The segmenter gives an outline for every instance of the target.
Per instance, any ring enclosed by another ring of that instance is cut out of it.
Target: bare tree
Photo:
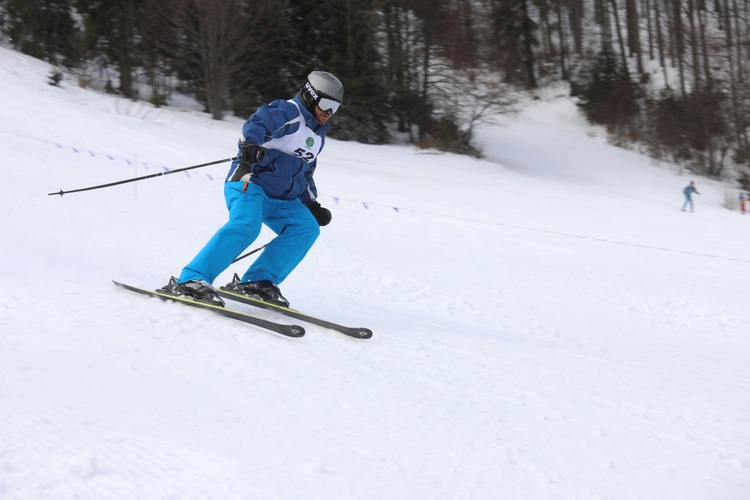
[[[177,28],[177,33],[181,38],[183,45],[180,49],[183,55],[189,57],[195,55],[199,64],[194,67],[197,72],[193,77],[200,83],[208,110],[213,119],[221,120],[227,104],[228,88],[232,75],[238,72],[242,64],[243,48],[252,43],[252,33],[248,28],[245,18],[251,3],[243,0],[169,0],[166,4],[168,14]]]

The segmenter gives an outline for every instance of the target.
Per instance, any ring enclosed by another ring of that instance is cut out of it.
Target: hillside
[[[750,309],[748,305],[750,218],[724,208],[725,185],[697,178],[696,213],[681,212],[682,189],[691,179],[675,165],[655,165],[643,156],[611,146],[582,121],[570,100],[551,93],[529,105],[521,115],[480,131],[487,159],[480,160],[399,146],[371,146],[331,140],[321,155],[317,179],[321,202],[334,217],[302,265],[281,286],[293,307],[342,323],[372,328],[375,337],[361,342],[311,325],[302,339],[288,339],[202,311],[149,299],[115,288],[111,279],[158,288],[187,262],[226,218],[221,186],[228,164],[60,198],[46,194],[232,157],[242,120],[215,121],[189,107],[161,109],[65,84],[58,88],[47,85],[48,65],[0,47],[0,148],[5,189],[0,197],[0,251],[4,264],[0,313],[0,497],[12,499],[502,499],[742,500],[750,489]],[[216,282],[221,285],[250,263],[237,263]],[[258,246],[272,238],[264,231]]]

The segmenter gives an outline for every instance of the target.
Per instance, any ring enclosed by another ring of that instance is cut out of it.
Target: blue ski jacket
[[[317,163],[317,156],[325,144],[325,135],[330,129],[330,124],[320,125],[306,108],[297,94],[293,100],[277,100],[259,108],[243,125],[242,136],[237,144],[239,149],[245,142],[262,146],[266,149],[263,158],[251,167],[250,182],[261,187],[269,197],[281,199],[298,199],[306,205],[317,197],[317,190],[313,177]],[[225,180],[229,181],[240,164],[240,159],[235,159]],[[239,150],[237,156],[242,155]]]
[[[694,186],[690,185],[683,189],[684,196],[685,195],[688,199],[690,198],[692,193],[700,194],[696,189]]]

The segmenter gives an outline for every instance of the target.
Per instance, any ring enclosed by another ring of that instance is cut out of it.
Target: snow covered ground
[[[232,157],[242,120],[215,121],[192,109],[163,109],[78,88],[71,79],[58,88],[47,84],[48,64],[0,48],[0,146],[3,187],[0,197],[0,295],[0,499],[503,499],[742,500],[750,496],[750,218],[723,207],[725,185],[697,178],[696,213],[681,213],[682,189],[691,179],[675,166],[656,165],[641,155],[613,147],[585,124],[569,100],[549,94],[502,127],[484,128],[480,135],[486,161],[399,146],[370,146],[329,140],[316,176],[322,204],[331,208],[334,217],[304,262],[281,287],[293,306],[321,317],[375,331],[372,340],[360,341],[310,325],[304,338],[289,339],[202,311],[146,298],[114,287],[111,279],[156,288],[181,269],[226,218],[221,187],[228,164],[60,198],[46,194]],[[220,286],[250,263],[243,260],[216,281]],[[272,237],[263,232],[258,247]]]

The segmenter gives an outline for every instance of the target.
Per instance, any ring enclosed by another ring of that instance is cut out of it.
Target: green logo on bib
[[[314,144],[314,140],[312,137],[308,137],[306,140],[306,143],[307,147],[312,147]]]

